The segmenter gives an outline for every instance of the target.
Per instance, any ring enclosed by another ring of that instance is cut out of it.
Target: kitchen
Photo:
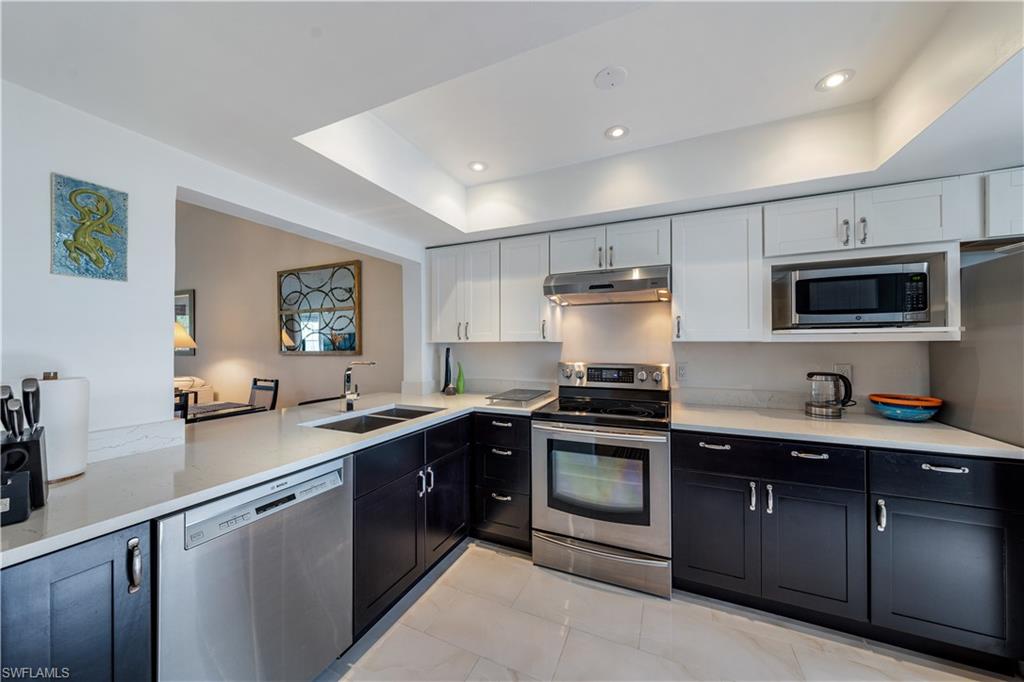
[[[4,5],[3,366],[5,434],[0,633],[4,671],[99,679],[1004,679],[1019,674],[1024,652],[1024,512],[1017,493],[1024,477],[1021,238],[1024,233],[1021,4],[786,5],[326,4],[317,6],[125,5],[120,17],[99,5]],[[171,416],[168,305],[175,288],[175,205],[183,202],[401,265],[401,350],[375,355],[376,344],[331,362],[338,393],[329,400],[188,425]],[[108,222],[132,235],[98,234],[129,267],[108,278],[65,276],[83,263],[59,259],[57,183],[50,174],[82,179],[112,206]],[[706,65],[685,77],[707,102],[664,87],[673,65],[724,39],[765,57],[757,106],[736,107],[738,94],[715,85],[741,73],[740,64]],[[85,475],[48,485],[63,421],[47,371],[90,380],[82,433]],[[152,53],[143,77],[174,85],[157,94],[82,39],[102,23],[141,30]],[[385,93],[353,80],[344,107],[322,88],[290,87],[277,59],[311,84],[338,77],[321,51],[340,59],[379,53],[373,76]],[[270,78],[293,99],[233,130],[245,144],[224,143],[224,121],[238,121],[246,90]],[[45,67],[61,55],[138,87],[138,98],[80,89],[75,72]],[[218,25],[240,21],[252,32],[232,44],[262,66],[251,73],[230,69]],[[397,82],[424,32],[459,53],[420,54],[424,71]],[[675,123],[651,117],[667,90],[694,109]],[[856,48],[812,31],[837,22],[865,31]],[[798,35],[816,59],[756,51]],[[542,112],[533,98],[501,99],[493,87],[513,92],[535,87],[558,104]],[[358,391],[381,367],[403,368],[390,389]],[[277,33],[295,49],[266,55],[249,43]],[[46,332],[41,317],[65,319],[75,343]],[[182,30],[194,39],[192,55],[167,60]],[[687,36],[677,47],[643,50],[671,31]],[[108,320],[129,311],[133,321],[115,336]],[[791,109],[766,95],[767,86],[790,94]],[[27,284],[40,294],[34,302],[16,294]]]

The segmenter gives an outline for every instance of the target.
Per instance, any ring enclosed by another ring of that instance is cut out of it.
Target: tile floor
[[[1006,679],[827,630],[678,592],[670,602],[532,566],[528,557],[484,543],[472,542],[433,573],[433,585],[408,597],[319,678],[319,682],[346,680],[785,680],[991,680]]]

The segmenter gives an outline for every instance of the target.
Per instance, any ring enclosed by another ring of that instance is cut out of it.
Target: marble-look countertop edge
[[[932,421],[919,424],[893,421],[872,414],[852,414],[839,421],[827,422],[809,419],[801,411],[788,409],[691,405],[674,402],[672,409],[671,429],[675,430],[767,438],[777,438],[884,449],[926,452],[942,455],[991,458],[1024,461],[1024,448]]]
[[[0,568],[6,568],[99,537],[108,533],[172,514],[270,480],[341,458],[403,436],[408,435],[475,412],[528,417],[533,410],[552,399],[553,395],[544,396],[523,406],[502,405],[486,403],[483,395],[464,395],[453,398],[458,402],[471,403],[444,408],[439,411],[383,429],[365,434],[350,434],[335,432],[341,437],[355,438],[351,442],[227,480],[184,494],[141,506],[52,533],[31,527],[33,519],[46,514],[49,506],[35,511],[25,522],[4,527],[0,534],[0,539],[11,534],[21,535],[14,545],[0,550]],[[308,429],[303,423],[321,421],[330,416],[341,419],[400,405],[435,407],[453,399],[436,396],[419,397],[400,394],[382,394],[378,396],[363,396],[363,405],[351,413],[340,413],[321,406],[288,409],[304,413],[300,419],[278,428]],[[178,454],[189,447],[187,443],[106,461],[103,465],[116,466],[119,461],[142,457],[159,457],[161,452]],[[262,415],[247,415],[237,421],[228,420],[206,423],[212,425],[242,428],[247,424],[242,419],[273,419],[272,414]],[[73,486],[85,478],[61,485]],[[189,428],[204,428],[203,423]]]

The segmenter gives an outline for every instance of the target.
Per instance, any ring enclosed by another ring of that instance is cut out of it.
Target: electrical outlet
[[[853,365],[848,363],[835,363],[833,366],[833,371],[838,374],[845,376],[848,380],[853,381]]]
[[[687,363],[683,362],[677,364],[677,380],[682,383],[686,377],[687,367]]]

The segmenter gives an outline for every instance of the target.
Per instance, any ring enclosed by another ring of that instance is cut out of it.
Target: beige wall
[[[212,384],[219,400],[247,401],[252,377],[280,378],[279,407],[286,407],[306,399],[340,395],[344,368],[351,359],[377,360],[377,367],[355,369],[355,377],[362,393],[399,390],[403,372],[402,325],[402,266],[186,203],[177,202],[175,289],[196,289],[196,356],[175,356],[175,376],[196,375]],[[295,357],[278,353],[276,273],[281,270],[355,259],[362,260],[363,355],[351,356]]]

